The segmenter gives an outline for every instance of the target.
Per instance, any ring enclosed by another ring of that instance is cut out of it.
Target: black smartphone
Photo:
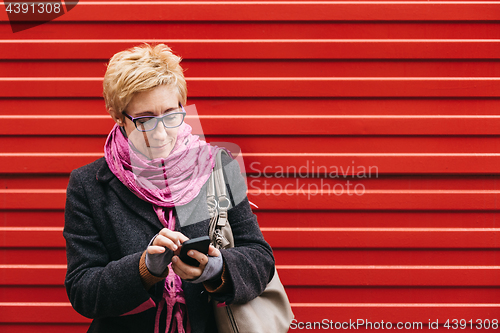
[[[201,264],[197,260],[193,258],[188,256],[187,254],[189,250],[196,250],[208,256],[208,252],[210,241],[209,236],[202,236],[196,238],[190,239],[184,242],[181,247],[179,258],[185,263],[192,266],[198,267]]]

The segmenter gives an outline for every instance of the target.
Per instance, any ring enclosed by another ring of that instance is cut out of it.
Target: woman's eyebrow
[[[134,116],[133,116],[134,118],[142,116],[154,116],[154,112],[150,111],[143,111],[138,113]],[[165,110],[163,113],[167,113],[167,112],[175,110],[179,108],[179,106],[174,106],[176,107],[170,107],[166,109]]]
[[[171,107],[166,109],[165,112],[165,113],[171,111],[173,111],[180,108],[181,107],[177,106],[175,107]]]
[[[151,111],[144,111],[137,113],[134,117],[144,116],[153,115],[155,114]]]

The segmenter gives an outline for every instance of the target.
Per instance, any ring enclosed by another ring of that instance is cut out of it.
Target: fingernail
[[[193,251],[189,251],[189,255],[191,256],[195,254],[194,253]]]
[[[174,244],[173,247],[174,252],[176,249],[177,251],[178,246]]]
[[[172,260],[172,262],[176,263],[177,261],[177,257],[173,257]]]

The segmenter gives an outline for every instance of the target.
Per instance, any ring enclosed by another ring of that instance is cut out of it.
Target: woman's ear
[[[110,107],[108,110],[108,112],[112,117],[115,122],[120,126],[124,126],[124,121],[123,116],[121,117],[117,117],[118,113],[116,113],[114,109]]]

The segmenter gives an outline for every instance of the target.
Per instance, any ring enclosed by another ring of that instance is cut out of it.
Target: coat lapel
[[[102,183],[107,183],[111,189],[115,192],[117,196],[122,202],[139,216],[159,229],[163,228],[163,227],[156,214],[151,203],[145,201],[140,199],[123,184],[111,171],[103,157],[104,164],[99,169],[96,176],[98,181]]]

